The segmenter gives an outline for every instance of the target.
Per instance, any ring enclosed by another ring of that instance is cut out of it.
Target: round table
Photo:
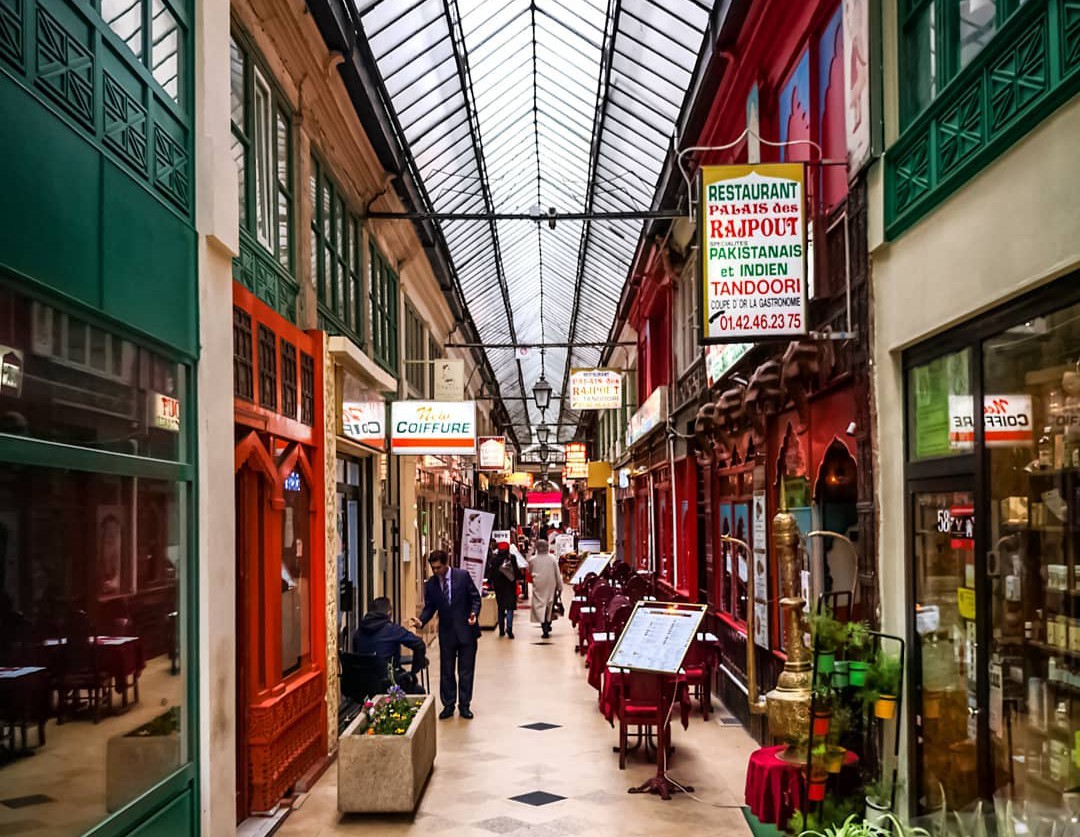
[[[780,753],[786,749],[786,744],[758,749],[750,756],[746,776],[745,801],[753,814],[763,823],[772,823],[782,830],[794,812],[802,807],[804,765],[789,762],[780,758]],[[844,767],[857,763],[857,755],[849,750],[845,755]]]

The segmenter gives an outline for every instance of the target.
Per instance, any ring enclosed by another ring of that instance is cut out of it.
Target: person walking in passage
[[[513,619],[516,608],[518,583],[523,575],[510,551],[508,542],[499,542],[487,565],[487,580],[495,594],[498,611],[498,627],[499,635],[514,639],[513,626]]]
[[[462,718],[469,719],[474,717],[471,707],[477,643],[480,633],[478,618],[481,608],[481,596],[467,571],[450,568],[448,554],[442,550],[434,550],[427,559],[433,574],[424,584],[424,606],[419,618],[413,618],[411,624],[416,628],[423,628],[437,612],[439,616],[440,676],[440,696],[444,708],[438,718],[445,719],[452,717],[456,705]]]
[[[536,541],[534,554],[529,562],[533,586],[531,600],[531,623],[540,623],[542,630],[542,638],[549,638],[554,615],[553,611],[556,595],[560,582],[558,564],[553,554],[549,550],[549,541],[540,539]]]

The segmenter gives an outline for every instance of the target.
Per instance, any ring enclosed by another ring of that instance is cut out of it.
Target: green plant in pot
[[[811,615],[811,631],[817,658],[817,671],[821,674],[828,676],[833,673],[837,654],[844,646],[846,639],[846,630],[844,624],[837,621],[830,610],[825,607]]]
[[[871,645],[871,639],[867,625],[863,622],[850,622],[846,627],[846,643],[848,663],[849,686],[863,688],[866,684],[866,678],[869,665],[866,659]]]
[[[873,703],[875,717],[884,720],[892,719],[895,715],[901,678],[900,659],[881,648],[876,656],[869,673],[868,687],[865,698],[868,704]]]

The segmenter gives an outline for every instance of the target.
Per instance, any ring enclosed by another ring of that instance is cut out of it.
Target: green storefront
[[[0,798],[0,832],[33,826],[64,835],[192,835],[198,833],[196,659],[195,377],[198,343],[193,141],[193,4],[188,0],[0,0],[0,182],[5,187],[0,209]]]

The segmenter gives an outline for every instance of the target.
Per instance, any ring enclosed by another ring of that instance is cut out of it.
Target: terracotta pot
[[[896,696],[888,695],[881,695],[875,703],[875,716],[880,719],[886,720],[891,719],[895,716],[897,701]]]
[[[825,754],[825,768],[827,773],[836,774],[841,773],[844,763],[847,750],[844,747],[828,747]]]
[[[848,661],[849,679],[850,686],[865,687],[868,664],[864,661]]]

